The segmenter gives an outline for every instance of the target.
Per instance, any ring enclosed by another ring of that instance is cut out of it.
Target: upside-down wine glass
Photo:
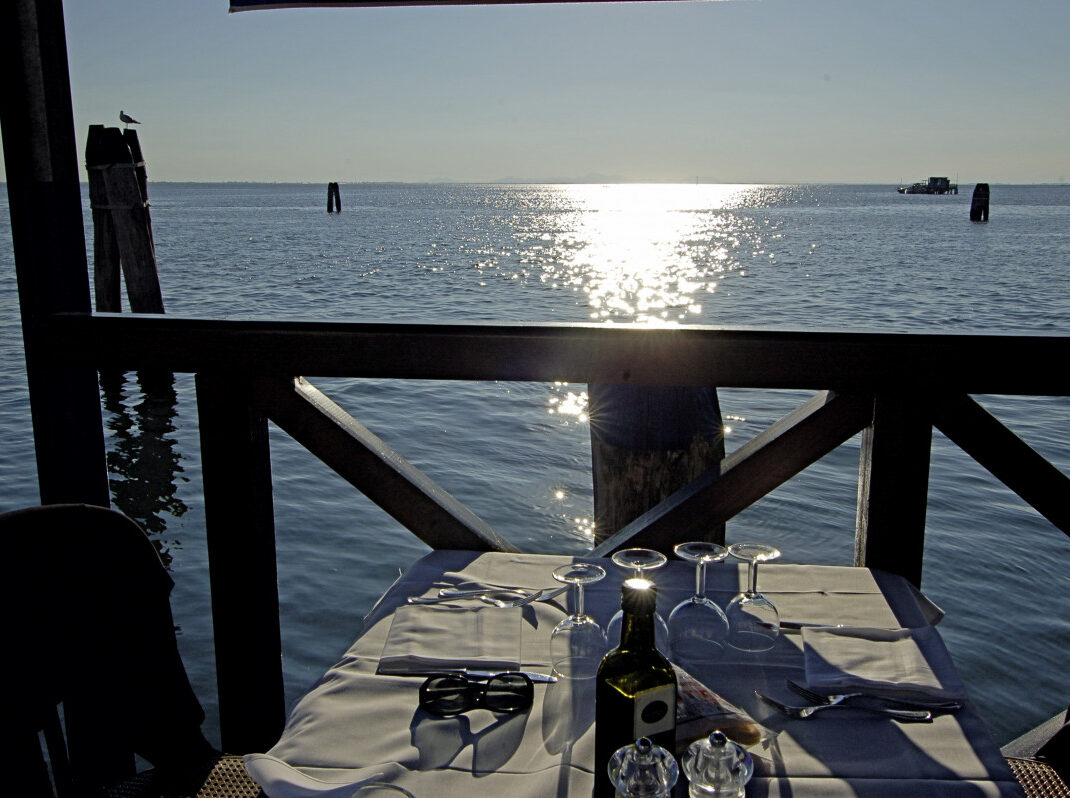
[[[662,567],[667,561],[667,557],[658,551],[644,548],[628,548],[612,553],[611,558],[616,565],[632,571],[631,577],[648,578],[644,573]],[[623,616],[623,611],[618,609],[607,626],[606,634],[610,648],[616,647],[619,643]],[[655,613],[655,642],[658,649],[663,652],[668,651],[668,641],[669,637],[667,624],[659,613]]]
[[[584,586],[601,580],[606,574],[604,569],[594,564],[575,562],[556,568],[553,572],[554,579],[570,586],[570,599],[571,613],[558,623],[551,634],[550,646],[553,669],[557,674],[567,678],[588,678],[595,676],[599,664],[607,649],[606,637],[601,627],[590,615],[586,614],[584,604]]]
[[[779,614],[772,602],[757,590],[757,568],[759,563],[774,560],[782,554],[773,546],[757,543],[736,543],[728,547],[728,554],[749,563],[749,576],[747,589],[735,597],[728,606],[726,613],[729,624],[729,644],[738,650],[755,652],[768,650],[774,646],[779,635]]]
[[[705,587],[707,565],[724,561],[728,555],[728,549],[718,544],[705,541],[680,543],[674,547],[674,552],[679,558],[695,563],[695,593],[675,606],[668,619],[670,659],[681,664],[699,664],[718,660],[722,655],[729,635],[729,623],[726,615],[716,602],[707,597]]]

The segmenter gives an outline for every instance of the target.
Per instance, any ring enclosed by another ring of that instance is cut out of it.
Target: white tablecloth
[[[573,680],[536,685],[535,703],[529,712],[503,717],[479,710],[451,718],[433,718],[416,707],[420,678],[376,674],[395,610],[409,595],[435,595],[442,586],[481,584],[539,588],[554,587],[551,570],[573,557],[436,550],[415,563],[383,597],[366,619],[363,633],[345,655],[292,709],[284,734],[268,754],[274,759],[249,764],[255,778],[274,767],[283,776],[265,787],[271,798],[349,795],[345,785],[374,777],[392,782],[420,797],[495,795],[523,798],[591,795],[593,780],[593,683]],[[833,710],[806,721],[777,716],[754,697],[755,689],[791,703],[803,703],[785,687],[785,678],[805,682],[802,635],[782,634],[773,650],[752,655],[733,650],[721,661],[690,670],[697,678],[777,733],[772,746],[752,749],[758,765],[746,795],[797,798],[851,796],[1000,796],[1022,793],[973,707],[937,717],[932,724],[906,724],[854,711]],[[777,604],[782,620],[875,627],[922,627],[939,620],[940,611],[902,579],[863,568],[766,564],[759,570],[759,588]],[[523,669],[549,672],[549,634],[564,613],[564,597],[523,607],[519,655]],[[653,575],[659,587],[659,611],[665,616],[694,589],[693,567],[672,561]],[[587,589],[587,610],[605,625],[618,607],[623,572],[608,561],[593,560],[605,566],[608,577]],[[723,606],[746,584],[745,564],[730,561],[708,568],[708,593]],[[489,606],[480,612],[501,612]]]

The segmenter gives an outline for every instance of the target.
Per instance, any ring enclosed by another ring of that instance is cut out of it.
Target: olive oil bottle
[[[594,795],[598,798],[614,796],[615,790],[607,774],[607,764],[616,750],[644,736],[670,751],[674,750],[677,683],[672,665],[656,647],[654,619],[657,589],[649,579],[635,577],[625,580],[622,591],[623,617],[620,644],[603,658],[596,676],[595,779]]]

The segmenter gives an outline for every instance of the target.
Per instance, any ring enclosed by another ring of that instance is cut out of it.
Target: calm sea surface
[[[781,328],[1070,335],[1070,186],[993,186],[990,222],[969,223],[970,184],[960,196],[901,196],[890,186],[656,186],[342,185],[343,213],[327,215],[325,185],[155,184],[150,187],[154,233],[167,312],[180,315],[408,322],[576,322],[747,325]],[[923,589],[949,613],[940,628],[997,741],[1003,742],[1063,709],[1070,698],[1070,541],[937,432],[933,442]],[[399,452],[525,550],[582,553],[591,546],[590,448],[584,385],[312,380]],[[287,695],[294,699],[348,647],[376,598],[426,547],[274,427],[272,453]],[[146,397],[133,374],[102,390],[114,503],[145,524],[164,551],[177,583],[172,599],[187,665],[214,722],[214,680],[196,408],[191,375],[176,375],[173,396]],[[859,442],[854,439],[729,523],[728,540],[757,539],[779,545],[787,561],[851,564]],[[0,511],[37,502],[37,491],[6,191],[0,204]],[[981,402],[1064,472],[1070,472],[1070,399],[984,396]],[[803,392],[721,391],[730,450],[807,398]]]

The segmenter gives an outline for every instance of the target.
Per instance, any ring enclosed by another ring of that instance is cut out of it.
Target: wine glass
[[[772,602],[757,590],[757,568],[759,563],[774,560],[782,554],[773,546],[757,543],[736,543],[728,547],[728,554],[749,563],[749,576],[747,589],[735,597],[728,605],[726,614],[729,622],[729,644],[738,650],[755,652],[768,650],[774,646],[779,635],[779,614]]]
[[[726,615],[716,603],[705,595],[706,565],[724,561],[728,555],[728,549],[718,544],[705,541],[680,543],[674,547],[674,553],[682,559],[695,563],[695,594],[676,605],[668,618],[669,648],[672,659],[682,664],[698,664],[718,660],[722,654],[729,632],[729,623]]]
[[[594,564],[575,562],[556,568],[553,572],[554,579],[570,586],[572,612],[556,625],[551,634],[550,646],[553,669],[558,674],[567,678],[589,678],[595,675],[599,664],[607,649],[605,634],[594,618],[584,612],[584,586],[601,580],[607,574],[603,568]]]
[[[654,570],[663,566],[667,561],[667,557],[658,551],[644,548],[628,548],[612,553],[611,558],[616,565],[633,571],[629,576],[645,578],[644,571]],[[667,624],[660,614],[655,611],[655,645],[662,652],[668,651],[669,634]],[[606,634],[610,647],[616,647],[619,643],[624,610],[617,610],[607,626]]]

